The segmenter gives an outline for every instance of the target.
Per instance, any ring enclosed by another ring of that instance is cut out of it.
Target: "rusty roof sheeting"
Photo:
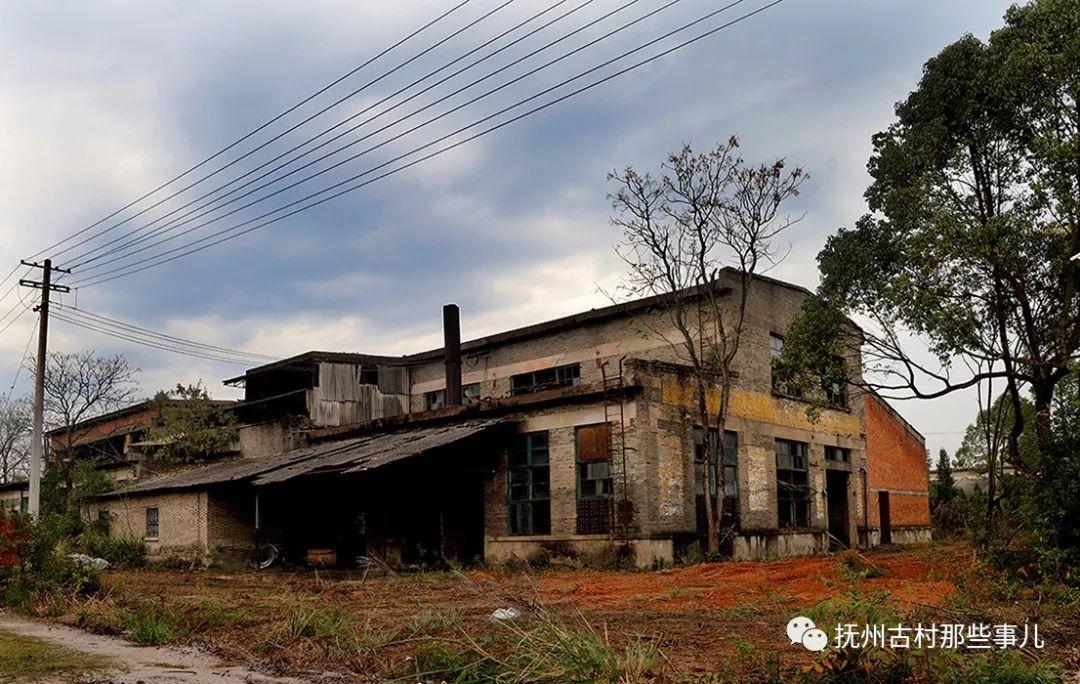
[[[283,482],[297,476],[319,472],[340,472],[357,473],[411,457],[439,447],[445,446],[477,434],[506,421],[502,419],[486,419],[453,424],[444,424],[394,432],[372,433],[348,439],[322,443],[272,457],[234,459],[163,475],[102,494],[100,499],[170,490],[190,489],[217,484],[254,480],[255,486]]]
[[[334,442],[311,448],[322,453],[258,476],[255,481],[256,486],[282,482],[301,475],[325,472],[359,473],[422,454],[428,451],[452,444],[485,431],[505,421],[501,419],[487,419],[466,422],[436,425],[418,429],[387,433],[370,434],[342,442]]]

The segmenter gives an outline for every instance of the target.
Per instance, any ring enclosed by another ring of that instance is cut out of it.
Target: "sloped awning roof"
[[[271,457],[235,459],[163,475],[106,493],[101,498],[107,498],[162,491],[198,488],[210,485],[251,481],[255,486],[279,483],[303,475],[325,473],[358,473],[429,452],[479,434],[507,421],[499,419],[488,419],[430,426],[390,432],[372,433],[352,438],[323,443]]]

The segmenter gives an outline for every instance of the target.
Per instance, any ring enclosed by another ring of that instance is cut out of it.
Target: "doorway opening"
[[[828,518],[829,544],[830,550],[850,548],[848,493],[849,473],[845,471],[828,469],[826,474],[827,510]]]
[[[883,491],[878,492],[878,503],[880,523],[880,544],[892,544],[891,533],[891,516],[889,492]]]

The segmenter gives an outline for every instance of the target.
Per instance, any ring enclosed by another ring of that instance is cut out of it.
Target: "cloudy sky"
[[[193,255],[139,273],[79,289],[79,307],[184,337],[275,356],[315,349],[402,353],[438,346],[440,304],[454,300],[462,306],[464,334],[473,337],[602,305],[623,271],[611,248],[618,236],[609,222],[607,171],[630,164],[647,169],[685,141],[703,149],[737,133],[749,161],[786,157],[812,174],[792,210],[806,217],[788,236],[790,255],[772,274],[812,288],[817,284],[815,257],[828,235],[862,214],[870,136],[891,122],[893,104],[915,86],[924,60],[966,32],[985,38],[1001,21],[1005,0],[789,0],[636,71],[351,194]],[[0,3],[0,277],[18,261],[86,227],[202,160],[457,4],[461,0],[302,0],[65,3],[44,1]],[[569,16],[284,169],[289,170],[386,126],[355,146],[212,214],[210,210],[260,185],[236,192],[176,226],[212,196],[149,226],[174,240],[111,263],[122,251],[82,266],[66,282],[77,283],[251,219],[446,135],[710,12],[720,4],[706,0],[683,0],[576,54],[302,185],[203,227],[205,222],[406,130],[667,4],[661,0],[640,0],[581,32],[439,104],[443,96],[626,4],[626,0],[593,0]],[[128,211],[79,236],[103,235],[57,256],[60,263],[162,217],[366,107],[359,124],[454,70],[448,70],[383,104],[382,99],[556,3],[551,0],[473,1],[266,130]],[[230,395],[219,383],[243,368],[137,347],[56,321],[50,340],[52,349],[125,353],[140,365],[145,391],[202,378],[221,397]],[[954,448],[976,408],[972,396],[899,407],[928,437],[929,448]],[[173,193],[494,10],[486,18],[262,150],[118,228],[115,223]],[[747,0],[713,19],[489,122],[493,124],[764,4]],[[33,326],[27,314],[0,336],[0,371],[13,376]],[[460,68],[585,2],[571,0],[454,65]],[[0,303],[0,314],[16,304],[13,296]],[[273,166],[228,186],[232,190]]]

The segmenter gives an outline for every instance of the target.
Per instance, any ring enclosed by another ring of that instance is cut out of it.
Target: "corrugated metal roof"
[[[368,435],[349,440],[322,445],[323,453],[296,462],[283,468],[262,474],[256,478],[255,485],[261,485],[282,482],[300,475],[322,472],[358,473],[411,457],[464,439],[480,433],[504,421],[500,418],[439,425],[424,428]]]
[[[103,498],[170,490],[189,489],[215,484],[253,480],[256,485],[282,482],[297,476],[317,472],[359,472],[421,454],[432,449],[451,444],[493,427],[504,419],[487,419],[417,428],[393,432],[373,433],[343,440],[323,443],[271,457],[236,459],[163,475],[106,493]]]

